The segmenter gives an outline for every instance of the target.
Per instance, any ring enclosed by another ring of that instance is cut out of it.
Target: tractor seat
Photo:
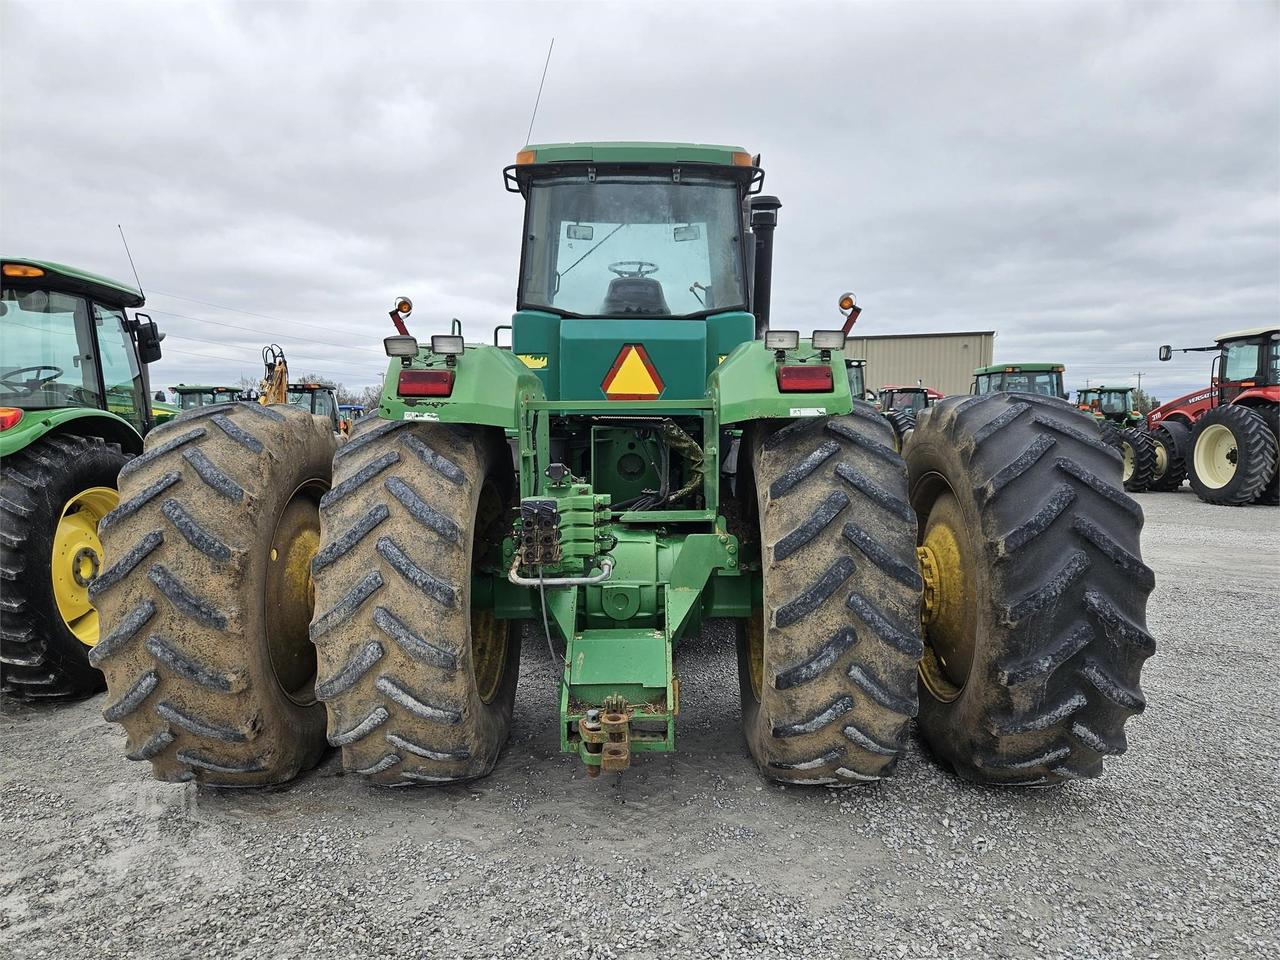
[[[660,316],[671,315],[660,281],[651,278],[631,277],[617,277],[611,281],[602,306],[602,313],[606,315],[633,314],[637,315]]]

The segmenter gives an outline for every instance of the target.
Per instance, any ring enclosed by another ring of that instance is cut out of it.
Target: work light
[[[419,347],[415,336],[398,335],[384,338],[384,349],[388,357],[415,357],[418,353]]]
[[[846,336],[843,330],[824,330],[820,331],[814,330],[812,338],[812,344],[815,349],[824,350],[841,350],[845,347]]]
[[[465,348],[463,337],[456,335],[432,335],[431,340],[431,350],[433,354],[448,356],[462,355]]]
[[[766,349],[776,351],[795,350],[799,345],[799,331],[771,330],[765,333],[764,341]]]

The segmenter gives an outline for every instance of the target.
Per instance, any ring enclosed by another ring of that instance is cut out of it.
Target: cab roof
[[[173,392],[180,393],[213,392],[242,392],[242,388],[216,385],[183,384],[179,384],[170,388]]]
[[[595,162],[600,163],[700,163],[731,166],[751,166],[751,157],[743,146],[665,142],[617,141],[613,142],[582,142],[529,144],[522,148],[520,155],[525,163]],[[528,159],[523,156],[531,151],[534,157]]]
[[[1061,363],[1046,363],[1042,362],[1028,363],[1007,362],[989,365],[975,369],[974,376],[979,375],[1006,372],[1063,372],[1065,368]]]
[[[1246,329],[1222,335],[1215,338],[1215,342],[1220,343],[1233,340],[1250,338],[1280,332],[1280,327],[1272,326]]]
[[[43,269],[45,276],[37,278],[3,278],[6,285],[17,282],[25,286],[44,284],[71,292],[92,296],[110,305],[131,308],[142,307],[146,301],[140,290],[125,283],[77,268],[56,262],[12,257],[0,257],[2,264],[18,264]]]

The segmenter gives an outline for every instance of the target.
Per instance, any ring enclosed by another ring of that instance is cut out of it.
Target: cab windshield
[[[925,393],[917,391],[887,391],[882,394],[882,405],[884,409],[893,409],[900,410],[909,409],[917,412],[926,408],[927,404],[927,397]]]
[[[1100,408],[1102,412],[1107,413],[1127,414],[1130,410],[1127,391],[1105,391],[1100,394]]]
[[[188,409],[221,403],[230,403],[235,401],[238,395],[233,392],[219,392],[207,391],[192,393],[193,392],[180,393],[178,397],[178,405],[183,409]]]
[[[530,183],[519,306],[584,317],[683,317],[746,307],[739,187],[733,181],[685,175],[676,183],[670,175],[616,174],[589,180],[583,175],[537,178]]]
[[[1061,373],[1057,371],[1038,371],[1034,372],[1020,371],[1018,372],[1003,372],[979,375],[975,379],[975,392],[979,394],[994,392],[1014,392],[1038,394],[1066,398],[1063,390]]]

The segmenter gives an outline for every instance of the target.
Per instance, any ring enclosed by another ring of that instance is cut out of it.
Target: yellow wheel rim
[[[950,489],[944,489],[929,511],[923,542],[919,550],[922,573],[926,584],[923,615],[925,646],[919,669],[921,679],[928,692],[939,701],[950,702],[959,697],[966,684],[973,665],[977,638],[977,624],[974,575],[982,558],[974,555],[966,530],[965,520],[959,503]]]
[[[757,701],[761,700],[763,695],[763,680],[764,666],[763,662],[764,642],[764,612],[762,608],[755,608],[746,623],[747,658],[750,684]]]
[[[1133,476],[1135,459],[1134,451],[1132,445],[1127,441],[1122,443],[1123,464],[1122,481],[1129,482]]]
[[[497,694],[502,682],[508,653],[509,621],[496,618],[490,610],[478,610],[471,613],[471,650],[473,669],[479,695],[484,704],[491,703]]]
[[[1196,442],[1193,455],[1196,473],[1202,483],[1208,488],[1217,489],[1226,486],[1235,477],[1238,455],[1236,438],[1229,428],[1220,424],[1213,424],[1206,428],[1200,435]]]
[[[1168,466],[1168,454],[1165,446],[1163,442],[1157,440],[1155,443],[1155,466],[1153,475],[1158,478],[1163,476],[1167,470]]]
[[[314,702],[314,681],[317,663],[315,649],[309,637],[309,627],[314,607],[314,587],[311,575],[311,564],[319,546],[320,537],[318,503],[328,485],[312,480],[296,489],[278,519],[269,550],[263,590],[267,651],[274,674],[281,689],[290,700],[303,707]]]
[[[51,557],[51,570],[53,593],[60,617],[68,629],[84,646],[93,647],[99,642],[99,617],[89,601],[88,586],[103,570],[103,549],[97,531],[100,520],[119,504],[118,491],[108,487],[90,487],[76,494],[65,504],[55,529]]]

